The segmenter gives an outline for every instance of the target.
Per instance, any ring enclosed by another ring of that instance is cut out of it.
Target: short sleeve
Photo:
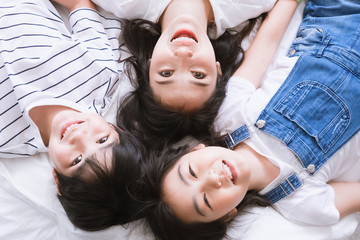
[[[94,3],[99,6],[105,10],[110,12],[120,18],[124,18],[130,20],[138,18],[156,22],[158,21],[161,15],[171,0],[145,0],[147,1],[139,0],[93,0]]]
[[[221,134],[225,134],[231,132],[240,126],[245,124],[246,108],[246,104],[256,91],[255,86],[251,82],[246,79],[238,77],[231,77],[227,85],[226,96],[219,110],[218,116],[215,120],[214,125],[214,130]]]
[[[290,220],[298,223],[302,223],[314,225],[328,225],[337,223],[340,219],[340,215],[335,205],[335,193],[333,188],[329,185],[325,183],[308,183],[305,178],[305,185],[303,186],[297,191],[292,195],[288,197],[281,200],[274,205],[277,210],[285,217]]]
[[[263,13],[269,11],[275,4],[276,0],[210,0],[214,14],[215,21],[216,25],[216,30],[209,32],[210,37],[214,39],[219,37],[224,33],[226,29],[233,28],[243,23],[249,19],[257,17]]]

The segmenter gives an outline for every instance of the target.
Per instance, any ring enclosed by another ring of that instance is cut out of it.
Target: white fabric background
[[[150,233],[146,233],[140,221],[126,227],[115,226],[103,231],[93,232],[85,232],[74,227],[69,221],[56,196],[56,188],[51,173],[52,169],[46,152],[33,157],[18,159],[0,159],[0,240],[7,240],[85,240],[129,239],[133,240],[142,239],[152,239]],[[248,214],[244,216],[239,216],[228,234],[235,239],[257,240],[261,239],[274,240],[323,240],[343,240],[351,238],[358,224],[357,214],[353,214],[345,218],[335,225],[318,227],[296,224],[288,221],[271,208],[255,208]],[[290,28],[282,43],[278,56],[285,52],[291,42],[302,14],[303,2],[297,11]],[[116,106],[115,102],[105,117],[111,122],[115,116]],[[129,86],[127,81],[123,80],[119,96],[123,94],[123,91],[127,91]],[[359,229],[351,240],[358,239]],[[359,174],[349,173],[348,178]],[[276,60],[271,67],[276,69]]]

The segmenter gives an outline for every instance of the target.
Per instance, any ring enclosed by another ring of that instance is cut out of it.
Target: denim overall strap
[[[360,2],[356,0],[308,0],[304,12],[304,19],[289,52],[289,56],[299,56],[298,60],[290,74],[262,112],[257,120],[264,122],[260,126],[254,125],[262,131],[276,137],[286,144],[298,157],[310,175],[315,174],[326,161],[331,157],[353,136],[360,130],[360,106],[358,102],[360,98],[360,25],[355,23],[360,23]]]
[[[285,197],[292,194],[293,193],[299,188],[303,185],[303,184],[300,178],[294,173],[292,173],[289,177],[285,179],[279,184],[267,193],[264,196],[273,204]]]
[[[231,133],[226,135],[224,140],[226,144],[229,149],[233,149],[236,145],[248,138],[250,137],[250,134],[248,128],[245,126],[247,125],[243,125]]]

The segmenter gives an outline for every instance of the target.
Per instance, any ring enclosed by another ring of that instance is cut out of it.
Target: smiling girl
[[[149,147],[153,147],[165,140],[178,140],[187,135],[200,136],[208,135],[221,103],[225,96],[225,88],[227,81],[240,63],[243,50],[241,43],[253,28],[259,15],[270,10],[274,6],[275,0],[267,1],[252,0],[240,1],[199,0],[145,1],[133,0],[129,1],[93,1],[98,5],[122,18],[130,19],[124,22],[122,34],[124,43],[123,48],[129,50],[131,56],[124,60],[127,72],[135,89],[124,101],[121,107],[121,119],[125,126]]]
[[[53,173],[58,189],[58,196],[69,218],[75,226],[88,230],[97,230],[129,221],[131,208],[128,194],[132,183],[140,171],[138,165],[143,148],[132,135],[108,122],[103,118],[115,96],[121,76],[122,66],[116,60],[119,56],[119,47],[120,22],[111,15],[105,17],[97,12],[92,2],[85,0],[60,0],[55,2],[63,4],[70,13],[69,18],[70,32],[57,10],[49,1],[31,1],[16,0],[12,1],[1,1],[0,8],[1,13],[0,24],[0,41],[1,48],[0,55],[0,158],[16,158],[29,156],[42,152],[48,152],[53,166]]]
[[[184,147],[167,148],[159,155],[155,154],[148,166],[145,188],[150,198],[146,203],[147,220],[158,239],[221,239],[225,235],[228,222],[246,206],[257,204],[262,205],[271,204],[285,217],[293,222],[316,225],[328,225],[336,223],[346,215],[360,210],[360,187],[359,178],[349,182],[338,181],[339,177],[345,175],[349,171],[358,171],[360,156],[359,148],[360,140],[360,106],[357,101],[360,97],[359,67],[353,62],[360,62],[359,26],[352,23],[360,21],[359,2],[354,0],[340,0],[331,2],[323,0],[308,0],[304,12],[304,18],[289,52],[285,70],[289,75],[273,96],[260,87],[257,72],[247,70],[264,68],[262,61],[263,44],[253,44],[246,53],[244,62],[230,80],[227,95],[215,125],[225,138],[228,148],[189,144]],[[264,33],[260,28],[258,35]]]

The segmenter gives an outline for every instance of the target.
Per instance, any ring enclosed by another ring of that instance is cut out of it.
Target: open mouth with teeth
[[[75,122],[70,122],[64,125],[61,131],[60,136],[60,140],[61,140],[70,132],[72,128],[76,127],[78,125],[83,123],[83,121],[77,121]]]
[[[183,42],[187,42],[198,43],[198,41],[194,33],[188,30],[178,30],[174,35],[171,40],[172,43]]]
[[[224,170],[228,178],[231,179],[232,183],[235,184],[236,182],[236,180],[237,176],[235,171],[233,167],[234,166],[232,166],[228,163],[226,161],[222,161],[222,165]]]

